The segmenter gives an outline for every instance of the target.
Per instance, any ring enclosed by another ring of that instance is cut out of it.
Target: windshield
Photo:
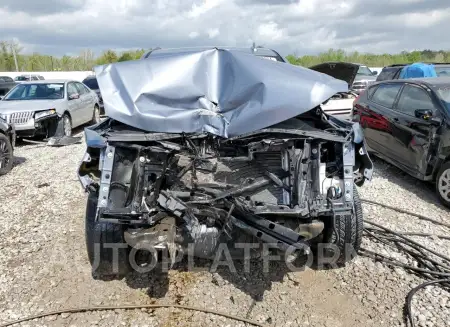
[[[368,67],[364,66],[360,66],[357,72],[357,75],[370,76],[374,75],[373,74],[372,72]]]
[[[97,84],[97,79],[95,78],[88,78],[84,80],[83,83],[91,89],[99,89],[98,82]]]
[[[5,97],[2,101],[15,100],[41,100],[60,99],[64,98],[64,83],[52,83],[46,84],[41,83],[37,84],[20,84],[14,87]]]

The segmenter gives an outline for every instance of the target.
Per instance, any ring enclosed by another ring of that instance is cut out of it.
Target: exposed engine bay
[[[259,242],[275,243],[282,252],[291,246],[300,248],[310,240],[329,234],[336,215],[352,215],[354,208],[354,173],[361,171],[369,180],[371,176],[371,162],[364,150],[364,142],[354,143],[355,131],[338,125],[343,123],[327,116],[319,108],[271,127],[232,138],[225,139],[209,134],[190,134],[145,133],[113,120],[108,120],[90,131],[86,130],[88,149],[79,171],[80,179],[84,187],[98,198],[96,220],[123,225],[125,241],[132,247],[141,242],[160,248],[183,250],[190,244],[194,244],[194,256],[206,258],[213,256],[219,243],[234,241],[244,234]]]
[[[88,254],[93,270],[104,275],[113,274],[113,266],[126,273],[131,258],[139,251],[139,266],[167,252],[172,260],[180,254],[190,257],[213,258],[225,244],[232,258],[248,257],[246,246],[252,244],[251,256],[259,256],[264,247],[269,244],[292,260],[315,244],[333,244],[338,263],[344,263],[352,258],[345,255],[348,245],[356,251],[361,244],[363,217],[356,187],[371,179],[372,163],[365,149],[362,130],[359,124],[341,120],[326,113],[327,100],[348,92],[348,83],[331,76],[298,66],[265,60],[244,52],[216,47],[204,50],[177,50],[156,54],[147,59],[97,66],[95,72],[104,101],[107,120],[85,129],[87,149],[79,170],[80,183],[89,194],[86,209],[86,242]],[[124,246],[116,256],[109,250],[111,243]]]

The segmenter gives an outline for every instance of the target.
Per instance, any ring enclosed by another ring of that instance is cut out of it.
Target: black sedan
[[[439,198],[444,205],[450,207],[450,78],[439,77],[431,78],[383,81],[372,85],[355,100],[352,115],[352,120],[360,123],[363,128],[369,150],[382,159],[398,167],[409,174],[421,180],[436,182],[436,190]]]

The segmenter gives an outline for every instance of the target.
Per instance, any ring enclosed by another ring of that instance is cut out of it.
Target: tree
[[[129,52],[126,52],[122,53],[118,60],[119,62],[128,61],[135,59],[133,55]]]
[[[96,60],[96,64],[100,65],[117,62],[118,61],[118,57],[115,51],[111,50],[105,50],[107,51],[103,52],[101,56]]]

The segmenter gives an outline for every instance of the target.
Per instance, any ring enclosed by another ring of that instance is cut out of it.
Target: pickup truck
[[[8,76],[0,76],[0,99],[4,97],[9,91],[11,89],[16,86],[17,83],[10,77]]]

